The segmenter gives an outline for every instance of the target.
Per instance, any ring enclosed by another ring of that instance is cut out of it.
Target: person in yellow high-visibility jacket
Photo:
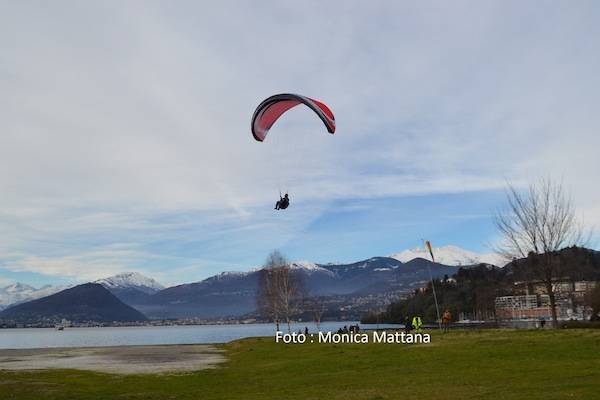
[[[418,316],[414,316],[412,320],[412,326],[416,333],[418,333],[422,332],[422,328],[421,330],[422,325],[422,321],[420,317]]]

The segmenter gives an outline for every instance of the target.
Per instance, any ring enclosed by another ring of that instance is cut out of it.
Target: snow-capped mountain
[[[309,274],[320,272],[321,273],[325,273],[329,275],[333,275],[333,273],[327,269],[320,266],[314,263],[306,261],[298,261],[290,263],[290,269],[304,270],[303,271]]]
[[[301,270],[307,274],[311,274],[316,272],[325,273],[330,275],[333,273],[327,269],[320,266],[318,264],[307,261],[293,261],[295,262],[290,262],[289,267],[294,270]],[[246,276],[261,271],[264,267],[261,266],[253,268],[246,272],[230,271],[222,272],[215,276],[220,279],[232,277],[238,278]]]
[[[306,261],[297,261],[290,263],[290,267],[303,278],[307,290],[314,295],[331,296],[369,295],[375,293],[411,291],[428,280],[430,271],[434,277],[449,276],[457,271],[457,267],[485,263],[502,266],[503,262],[495,254],[481,254],[465,250],[455,246],[433,248],[437,264],[431,264],[428,252],[421,248],[407,250],[389,257],[375,257],[351,263],[340,263],[318,264]],[[255,294],[258,289],[261,267],[243,272],[223,272],[199,282],[179,285],[166,289],[155,280],[136,272],[124,273],[96,281],[125,303],[136,308],[152,318],[209,318],[244,314],[253,311],[255,306]],[[48,286],[38,289],[22,284],[15,284],[0,290],[0,308],[18,302],[23,302],[51,294],[65,288]]]
[[[109,290],[122,289],[136,289],[146,293],[151,294],[164,289],[164,286],[153,279],[145,276],[137,272],[127,272],[98,280],[94,282],[102,285]]]
[[[435,261],[441,264],[453,266],[463,266],[483,263],[490,264],[502,267],[507,263],[501,256],[492,253],[484,254],[469,251],[453,245],[434,247],[433,252],[435,257]],[[418,248],[405,250],[389,256],[402,262],[407,262],[416,258],[422,258],[430,260],[430,254],[425,248],[417,247]]]
[[[8,307],[12,305],[44,297],[65,289],[69,286],[56,286],[46,285],[38,289],[26,284],[20,283],[15,283],[0,289],[0,310]]]
[[[15,283],[0,289],[0,308],[5,308],[12,304],[20,302],[25,301],[31,297],[36,290],[34,287],[25,284],[19,283]]]

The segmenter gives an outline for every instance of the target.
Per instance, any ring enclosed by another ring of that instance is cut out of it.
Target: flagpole
[[[434,300],[436,308],[437,320],[440,331],[442,331],[441,321],[438,302],[437,299],[434,282],[429,264],[427,264],[427,266],[429,274],[433,292]],[[435,263],[435,261],[432,250],[430,244],[429,245],[429,251],[433,262]],[[424,251],[425,249],[425,243],[423,243],[424,245]]]

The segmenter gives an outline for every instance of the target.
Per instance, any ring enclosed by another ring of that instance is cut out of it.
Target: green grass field
[[[293,345],[275,344],[272,338],[248,339],[224,345],[229,361],[218,368],[191,374],[158,376],[154,375],[120,376],[69,370],[59,370],[36,372],[0,372],[0,399],[311,399],[392,399],[407,398],[432,399],[600,399],[600,330],[581,330],[552,331],[459,331],[442,336],[436,333],[430,345],[399,345],[385,344],[351,345],[315,344]]]

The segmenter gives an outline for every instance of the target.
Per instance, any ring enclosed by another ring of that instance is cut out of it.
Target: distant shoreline
[[[148,327],[171,326],[199,326],[212,325],[217,326],[263,324],[275,324],[272,322],[253,319],[237,320],[157,320],[121,322],[96,322],[70,323],[64,326],[66,328],[90,328],[113,327]],[[33,324],[18,324],[11,321],[9,327],[7,322],[0,320],[0,330],[7,329],[44,329],[55,328],[60,322]],[[329,320],[323,321],[320,323],[338,323],[345,324],[356,323],[360,320],[357,319],[353,320]],[[297,321],[298,324],[315,324],[315,321]]]

